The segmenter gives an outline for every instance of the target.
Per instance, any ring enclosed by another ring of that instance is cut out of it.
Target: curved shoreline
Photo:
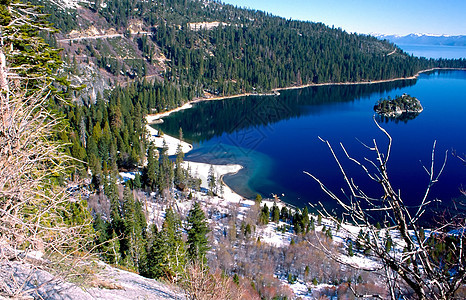
[[[231,164],[217,165],[208,163],[200,162],[184,161],[182,164],[184,168],[190,168],[191,172],[198,175],[201,180],[201,187],[205,189],[209,189],[208,179],[211,167],[218,182],[217,184],[223,185],[223,191],[222,198],[229,202],[237,203],[241,202],[244,198],[236,192],[223,181],[223,176],[228,174],[233,175],[239,172],[244,166],[237,164]]]
[[[171,110],[155,114],[150,114],[146,115],[147,127],[152,129],[149,125],[164,121],[161,119],[177,111],[188,109],[193,107],[193,104],[206,101],[213,101],[252,96],[269,96],[276,95],[277,92],[286,90],[301,89],[316,86],[361,85],[385,83],[403,80],[414,80],[418,78],[420,74],[438,70],[466,71],[466,68],[432,68],[430,69],[422,70],[410,77],[405,77],[382,80],[372,81],[351,82],[331,83],[320,83],[316,84],[314,83],[298,86],[293,86],[273,89],[272,92],[260,94],[258,93],[245,93],[227,96],[223,96],[207,98],[196,98],[189,101],[181,106]],[[223,173],[220,178],[224,186],[234,194],[233,198],[239,197],[240,198],[244,198],[223,182]],[[192,145],[188,144],[190,148],[188,151],[192,149]],[[190,163],[194,163],[196,162],[185,161]],[[177,140],[178,144],[181,141]],[[228,165],[222,165],[227,167]],[[177,138],[171,137],[173,139]]]
[[[294,86],[282,88],[277,88],[272,91],[281,91],[288,90],[299,89],[316,86],[331,86],[336,85],[334,86],[343,85],[362,85],[375,84],[391,82],[403,80],[413,80],[418,78],[420,74],[437,70],[449,70],[466,71],[466,68],[430,68],[432,69],[427,69],[419,71],[415,75],[408,77],[402,77],[390,79],[377,80],[373,81],[346,82],[334,83],[331,82],[327,83],[316,83],[318,84],[313,83],[299,86]]]
[[[175,112],[182,110],[191,108],[193,104],[208,101],[215,101],[242,97],[257,96],[271,96],[276,95],[277,92],[288,90],[301,89],[310,87],[327,86],[352,85],[363,85],[384,83],[405,80],[414,80],[418,78],[420,74],[437,70],[466,71],[466,68],[431,68],[429,69],[421,70],[414,75],[409,77],[403,77],[371,81],[347,82],[338,82],[316,83],[312,83],[296,86],[292,86],[272,89],[272,92],[260,93],[253,93],[251,92],[225,96],[205,97],[197,97],[187,102],[181,106],[168,111],[146,115],[146,119],[149,125],[157,123],[157,121]]]

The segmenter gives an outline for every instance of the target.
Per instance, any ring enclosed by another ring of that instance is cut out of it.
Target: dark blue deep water
[[[379,147],[385,150],[387,139],[374,123],[373,105],[382,97],[401,95],[407,93],[419,99],[424,108],[423,112],[413,119],[397,121],[377,119],[393,138],[393,145],[388,169],[394,186],[400,189],[405,202],[414,206],[422,197],[429,179],[422,165],[430,166],[433,143],[437,141],[435,155],[436,171],[440,168],[447,150],[447,164],[438,184],[433,187],[429,198],[439,198],[446,204],[459,197],[461,187],[466,188],[466,167],[454,154],[464,155],[466,151],[466,71],[437,71],[427,74],[421,74],[417,80],[365,85],[309,87],[305,89],[282,91],[280,96],[258,96],[197,103],[193,108],[169,115],[161,126],[163,131],[176,136],[181,126],[186,141],[193,143],[194,150],[186,155],[186,160],[203,161],[214,163],[241,163],[245,168],[236,175],[226,177],[225,182],[243,196],[252,197],[259,193],[266,197],[272,194],[283,195],[281,200],[300,206],[320,201],[329,206],[334,205],[313,179],[302,172],[307,171],[315,175],[336,192],[345,187],[341,174],[327,146],[319,140],[319,136],[330,141],[348,174],[372,196],[381,196],[381,191],[363,173],[355,164],[347,160],[338,144],[342,142],[350,154],[359,159],[376,157],[360,143],[372,144],[375,138]]]

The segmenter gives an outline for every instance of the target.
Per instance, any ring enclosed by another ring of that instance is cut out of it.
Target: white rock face
[[[4,288],[9,289],[13,289],[19,285],[24,284],[23,289],[30,291],[23,296],[30,296],[36,298],[59,300],[65,299],[74,300],[106,299],[111,300],[119,299],[123,300],[134,299],[187,299],[182,292],[178,291],[176,287],[172,287],[152,279],[145,278],[134,273],[114,268],[102,262],[98,262],[98,271],[85,286],[81,287],[73,283],[67,282],[57,278],[44,270],[33,267],[31,264],[17,261],[4,261],[0,263],[0,290]],[[14,275],[15,281],[10,280]],[[0,299],[6,299],[1,296]]]
[[[52,3],[56,5],[61,8],[65,9],[66,8],[70,9],[74,9],[78,7],[79,5],[79,3],[89,3],[89,1],[73,0],[48,0]]]

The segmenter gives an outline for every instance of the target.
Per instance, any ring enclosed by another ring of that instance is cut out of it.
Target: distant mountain
[[[373,35],[381,39],[385,39],[396,44],[407,44],[430,45],[434,45],[457,46],[466,46],[466,35],[451,36],[447,35],[440,35],[418,34],[410,34],[405,36],[393,35]]]

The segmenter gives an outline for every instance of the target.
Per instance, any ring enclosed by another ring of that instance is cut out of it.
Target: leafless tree
[[[220,271],[214,273],[210,273],[209,268],[205,266],[202,262],[195,262],[188,265],[182,280],[181,285],[188,297],[188,299],[197,300],[220,299],[218,300],[235,299],[242,299],[243,291],[241,287],[236,285],[229,277],[222,275]]]
[[[7,296],[14,297],[31,292],[31,277],[18,274],[17,262],[26,262],[32,266],[31,275],[38,264],[43,269],[54,269],[56,274],[63,272],[70,274],[86,252],[92,229],[80,199],[71,195],[59,181],[65,177],[72,165],[72,159],[64,154],[63,145],[54,138],[61,125],[62,120],[51,112],[47,107],[52,89],[52,81],[48,80],[48,74],[42,76],[38,74],[28,76],[31,65],[17,65],[11,68],[9,59],[14,59],[15,55],[19,55],[11,42],[18,33],[15,26],[27,25],[35,26],[28,21],[29,6],[20,4],[15,2],[10,6],[11,20],[10,24],[1,27],[2,35],[0,54],[0,274],[0,292]],[[81,222],[74,220],[69,210],[72,205],[83,208]],[[28,82],[35,80],[34,89],[28,90]],[[31,38],[30,42],[35,43],[35,39]]]
[[[356,268],[380,272],[385,275],[387,286],[392,300],[403,298],[409,293],[414,293],[418,299],[453,299],[457,290],[464,284],[466,277],[464,261],[464,220],[459,224],[455,224],[457,229],[453,235],[445,231],[452,224],[444,224],[430,230],[430,236],[424,235],[419,223],[421,217],[432,202],[428,197],[432,186],[437,182],[444,169],[446,162],[447,152],[442,165],[436,173],[434,168],[436,143],[434,142],[429,167],[424,167],[429,179],[424,195],[419,204],[413,208],[407,206],[402,197],[401,192],[393,187],[389,177],[387,164],[389,160],[392,144],[392,139],[388,132],[375,122],[377,126],[388,139],[387,149],[383,152],[374,138],[372,146],[364,145],[371,153],[375,154],[375,159],[364,158],[363,162],[352,157],[340,142],[340,145],[347,158],[361,168],[370,179],[382,189],[382,196],[377,198],[371,196],[351,178],[342,166],[329,141],[321,139],[329,148],[341,171],[349,192],[343,191],[343,197],[339,196],[326,187],[324,183],[312,174],[304,172],[318,182],[325,193],[338,203],[348,221],[354,225],[358,226],[363,234],[356,233],[343,225],[342,230],[346,230],[346,235],[360,244],[373,259],[380,263],[375,267],[363,267],[349,263],[343,256],[332,256],[343,263],[349,264]],[[323,216],[337,221],[336,217],[330,213],[320,203],[320,212]],[[448,245],[439,252],[437,246],[449,239]],[[377,226],[373,216],[382,217],[381,226]]]

